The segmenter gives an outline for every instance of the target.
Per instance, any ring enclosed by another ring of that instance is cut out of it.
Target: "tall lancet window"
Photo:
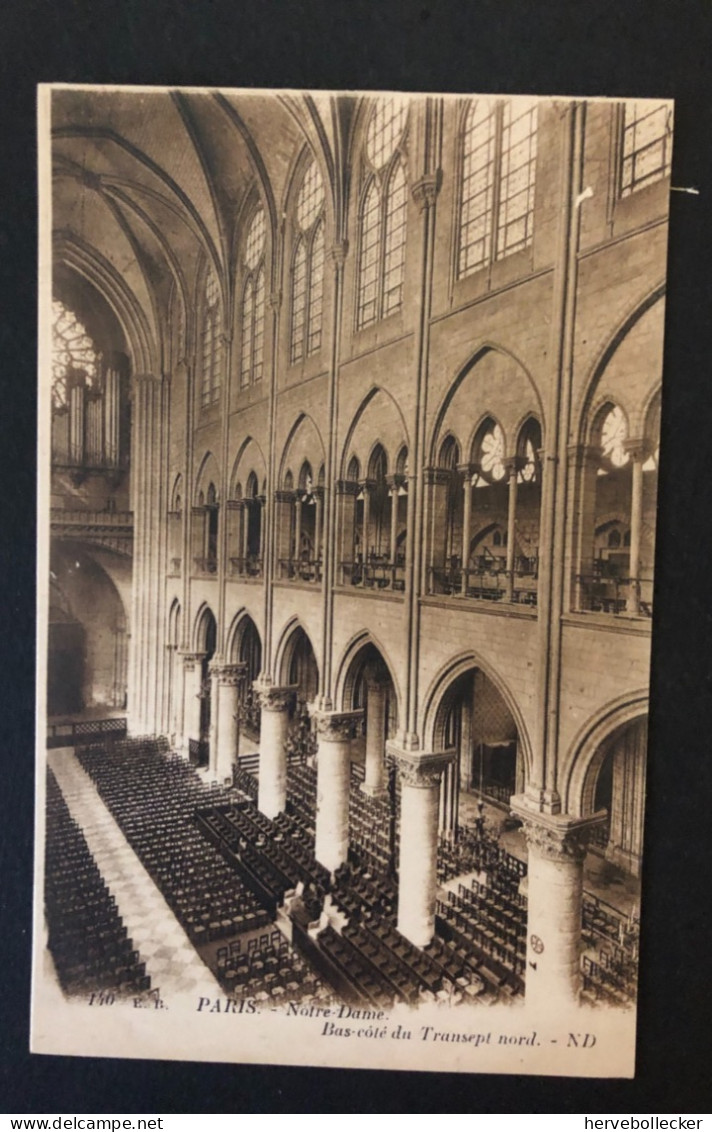
[[[322,330],[324,264],[324,192],[322,179],[316,164],[312,159],[304,175],[296,204],[296,218],[297,230],[292,263],[291,295],[292,299],[290,356],[293,364],[317,352],[321,348]]]
[[[263,209],[260,205],[251,220],[245,245],[244,262],[245,275],[242,296],[240,385],[243,389],[261,380],[263,373],[265,286],[265,263],[266,223]]]
[[[220,321],[221,308],[219,286],[212,268],[208,267],[206,274],[203,301],[201,403],[204,408],[219,402],[221,384],[221,376],[220,372],[222,353],[222,341]]]
[[[533,237],[538,117],[537,100],[527,98],[517,98],[506,101],[479,99],[470,103],[463,121],[461,141],[462,160],[460,182],[459,224],[457,275],[461,278],[529,246]]]
[[[362,329],[399,310],[403,301],[407,215],[407,184],[402,147],[407,125],[408,102],[401,97],[386,97],[378,100],[372,112],[367,132],[364,163],[367,173],[366,185],[362,196],[359,219],[359,245],[357,327]]]

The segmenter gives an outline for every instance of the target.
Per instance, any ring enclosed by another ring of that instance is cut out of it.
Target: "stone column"
[[[315,511],[314,536],[314,556],[315,562],[320,563],[322,559],[322,534],[321,530],[322,520],[323,494],[323,488],[318,487],[314,489]]]
[[[295,515],[294,530],[294,542],[293,559],[296,569],[299,570],[300,554],[302,507],[302,498],[297,494],[294,504]]]
[[[506,584],[505,599],[509,602],[513,601],[514,587],[515,552],[516,534],[516,517],[517,497],[518,475],[525,462],[523,458],[514,456],[504,462],[508,475],[508,513],[506,559]]]
[[[368,563],[369,548],[370,518],[370,494],[371,486],[369,482],[365,481],[362,483],[363,501],[363,524],[362,547],[362,554],[364,566]]]
[[[463,475],[463,501],[462,556],[461,593],[467,594],[468,571],[470,552],[472,492],[472,471],[469,464],[458,465],[458,471]]]
[[[625,446],[630,456],[632,463],[630,542],[629,575],[629,585],[626,609],[628,613],[638,614],[640,607],[640,553],[643,501],[643,464],[646,458],[645,443],[642,439],[627,441]]]
[[[295,687],[270,685],[256,681],[253,686],[261,707],[258,807],[267,818],[273,818],[285,810],[287,786],[287,761],[286,748],[291,711],[295,705],[296,691]]]
[[[533,812],[526,798],[519,796],[512,799],[512,812],[523,821],[528,848],[528,909],[527,932],[526,1003],[551,1014],[578,1006],[581,986],[581,951],[583,868],[590,828],[605,819],[605,813],[582,819]]]
[[[389,749],[396,756],[401,785],[399,876],[397,929],[416,946],[425,947],[432,941],[435,930],[435,909],[436,903],[439,797],[441,775],[450,758],[440,754],[422,754],[406,752],[389,745]]]
[[[232,778],[232,770],[237,758],[239,729],[239,690],[246,671],[246,664],[222,664],[216,662],[211,668],[211,672],[214,676],[211,720],[215,719],[215,728],[211,727],[210,765],[214,777],[220,782]]]
[[[314,712],[318,740],[317,759],[317,798],[315,854],[318,861],[333,873],[347,859],[349,843],[349,808],[351,744],[363,716],[363,711],[345,712]]]
[[[201,652],[182,652],[183,666],[183,723],[181,741],[178,747],[185,758],[189,757],[189,739],[199,740],[200,735],[201,694],[202,680],[202,661],[205,654]]]
[[[365,777],[362,787],[363,792],[372,797],[380,797],[385,793],[386,787],[385,763],[384,759],[387,722],[386,714],[387,704],[387,693],[390,681],[387,672],[373,672],[367,674],[366,748]]]

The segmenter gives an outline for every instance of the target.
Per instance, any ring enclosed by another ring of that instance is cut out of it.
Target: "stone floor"
[[[151,989],[168,995],[187,994],[218,996],[221,992],[217,981],[199,957],[189,939],[102,800],[91,779],[70,750],[48,751],[48,765],[53,772],[71,815],[81,828],[92,856],[116,902],[119,913],[151,979]]]

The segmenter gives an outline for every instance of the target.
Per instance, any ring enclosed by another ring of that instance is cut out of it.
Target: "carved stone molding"
[[[519,798],[512,798],[511,806],[513,814],[523,822],[523,831],[528,845],[544,858],[553,861],[568,861],[582,863],[586,855],[590,835],[593,829],[605,820],[607,812],[603,811],[584,818],[576,818],[565,815],[557,815],[533,813],[527,804]]]
[[[348,240],[344,239],[345,240],[335,241],[329,251],[332,263],[337,271],[342,271],[349,249],[349,245]]]
[[[360,731],[364,714],[363,710],[343,712],[326,712],[316,710],[311,713],[316,725],[317,734],[321,740],[329,742],[345,742],[357,737]]]
[[[650,454],[650,445],[645,437],[629,438],[623,442],[623,448],[633,462],[637,462],[644,463]]]
[[[455,756],[453,752],[424,752],[408,751],[389,741],[386,746],[387,751],[395,760],[400,777],[402,785],[424,789],[438,786],[442,774],[453,761]]]
[[[252,684],[261,710],[269,712],[285,712],[291,710],[295,703],[297,688],[293,686],[266,685],[257,681]]]
[[[269,299],[270,307],[275,313],[279,313],[283,298],[281,289],[270,293]]]
[[[449,484],[451,475],[451,470],[437,467],[428,467],[424,469],[424,478],[426,486],[433,486],[437,485],[444,486]]]
[[[507,457],[502,461],[506,472],[509,477],[517,474],[527,465],[527,460],[525,456],[517,455]]]
[[[338,495],[357,495],[360,489],[360,486],[358,482],[351,480],[345,480],[341,479],[336,481],[336,490]]]
[[[235,687],[240,685],[244,679],[247,670],[247,666],[244,662],[228,664],[219,662],[210,665],[209,670],[211,674],[217,676],[217,681],[220,686],[224,686]]]
[[[414,199],[418,207],[421,212],[432,207],[435,203],[442,183],[442,171],[439,169],[434,172],[426,175],[414,183],[412,187],[412,191]]]

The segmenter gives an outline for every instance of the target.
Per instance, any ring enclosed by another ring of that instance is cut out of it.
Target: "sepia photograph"
[[[50,85],[39,88],[40,276],[37,787],[32,1022],[32,1051],[87,1056],[614,1078],[634,1075],[673,103],[664,100]]]

